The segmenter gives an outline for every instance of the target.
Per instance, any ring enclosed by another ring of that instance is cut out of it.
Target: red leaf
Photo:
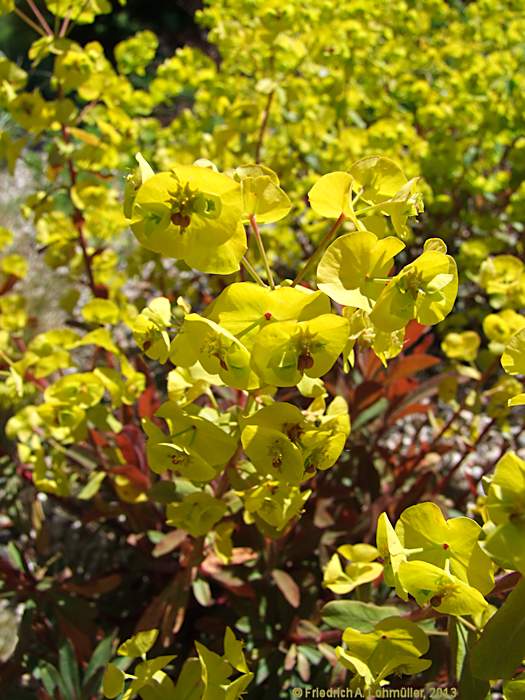
[[[222,585],[227,590],[234,595],[245,598],[255,599],[256,597],[255,591],[252,586],[241,579],[231,574],[227,571],[220,569],[216,569],[209,576]]]
[[[98,431],[94,429],[90,429],[90,436],[95,444],[100,447],[104,447],[108,444],[106,439],[104,435]]]
[[[258,553],[252,549],[248,547],[234,547],[232,551],[232,555],[230,561],[230,565],[237,565],[244,564],[245,562],[254,560],[258,558]]]
[[[148,475],[146,475],[136,467],[131,465],[120,465],[112,468],[111,473],[123,475],[135,486],[141,489],[145,490],[149,489],[151,483]]]
[[[61,637],[69,639],[74,649],[77,660],[81,662],[89,659],[93,650],[90,637],[87,633],[77,627],[67,618],[61,612],[57,612],[57,616]]]
[[[122,578],[119,574],[110,574],[110,575],[79,584],[71,583],[66,583],[62,586],[67,590],[74,593],[88,597],[99,595],[112,591],[120,585]]]
[[[363,378],[367,380],[375,378],[378,371],[383,367],[379,359],[376,355],[372,350],[368,349],[362,353],[361,358],[360,366],[363,374]]]
[[[152,552],[153,557],[157,558],[165,555],[176,549],[188,536],[186,531],[180,529],[176,529],[167,534],[157,543]]]
[[[156,395],[156,390],[153,384],[146,388],[138,400],[137,409],[138,407],[138,413],[141,418],[152,418],[161,404]]]
[[[279,569],[274,569],[272,572],[272,577],[280,591],[292,607],[298,608],[300,604],[300,590],[297,584],[289,574]]]
[[[390,415],[388,420],[388,424],[391,425],[404,416],[421,413],[428,414],[430,408],[429,404],[418,403],[414,403],[404,407],[398,411],[393,411]]]
[[[405,332],[405,336],[403,348],[405,350],[411,347],[417,343],[428,329],[428,326],[423,325],[412,319],[407,326]]]
[[[440,363],[440,359],[430,355],[422,354],[414,354],[400,358],[395,364],[393,368],[388,374],[385,383],[389,385],[400,379],[412,377],[418,372]]]
[[[367,407],[371,405],[384,395],[384,386],[380,383],[369,381],[365,381],[357,387],[354,393],[352,402],[350,403],[352,410],[352,417],[356,416]]]

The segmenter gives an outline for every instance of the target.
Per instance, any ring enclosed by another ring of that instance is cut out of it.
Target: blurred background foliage
[[[75,26],[70,35],[71,39],[82,44],[95,40],[101,43],[107,55],[111,57],[116,44],[142,29],[149,29],[155,33],[159,39],[159,59],[170,56],[177,47],[188,44],[203,47],[207,47],[206,34],[195,21],[195,12],[203,6],[201,0],[155,0],[155,11],[152,13],[152,3],[147,0],[131,0],[123,7],[116,0],[112,0],[113,9],[111,13],[98,16],[95,23]],[[17,15],[11,14],[0,20],[0,50],[11,60],[27,69],[31,65],[26,53],[34,39],[34,33]],[[38,82],[38,71],[32,76],[34,81]]]
[[[354,159],[379,152],[399,162],[410,177],[421,176],[426,209],[408,238],[406,261],[420,252],[424,238],[442,236],[458,259],[462,280],[456,312],[434,333],[418,324],[410,328],[402,355],[386,367],[365,347],[352,373],[334,372],[327,384],[330,394],[346,397],[354,428],[338,467],[318,477],[304,517],[276,543],[241,525],[234,545],[256,556],[224,567],[202,567],[190,590],[183,576],[188,544],[174,539],[161,514],[162,503],[128,502],[105,484],[100,498],[85,502],[36,492],[30,468],[4,456],[0,476],[2,576],[11,601],[12,630],[20,607],[20,646],[0,672],[0,694],[11,700],[33,700],[51,664],[65,677],[84,671],[101,635],[125,637],[139,625],[160,624],[164,639],[184,659],[197,639],[218,640],[226,623],[247,636],[251,663],[258,674],[249,698],[288,697],[288,686],[328,684],[334,667],[325,643],[335,640],[320,616],[321,605],[335,596],[322,588],[322,569],[337,544],[349,539],[373,541],[376,516],[387,508],[394,520],[404,508],[423,499],[433,500],[453,515],[464,514],[479,494],[479,483],[507,449],[524,450],[524,436],[519,414],[510,412],[506,401],[516,390],[498,371],[503,344],[483,331],[488,312],[523,312],[525,187],[524,101],[525,25],[522,0],[337,2],[221,1],[208,3],[200,22],[194,21],[200,2],[130,1],[124,8],[114,1],[113,12],[72,30],[70,38],[82,45],[96,39],[113,65],[115,44],[147,28],[160,38],[159,48],[145,75],[129,75],[130,94],[114,89],[110,97],[123,109],[107,113],[103,94],[94,111],[82,111],[88,100],[70,92],[85,119],[86,139],[106,128],[92,165],[100,199],[85,205],[98,224],[101,209],[119,213],[123,177],[135,164],[134,153],[140,149],[157,170],[207,157],[223,169],[260,159],[275,169],[295,205],[291,216],[269,231],[271,261],[280,279],[293,274],[327,228],[305,205],[305,194],[321,173],[347,168]],[[25,221],[17,216],[22,197],[45,188],[45,170],[69,184],[66,158],[85,163],[86,144],[79,137],[71,151],[56,133],[46,142],[37,128],[0,198],[2,223],[17,233],[16,249],[29,259],[30,274],[15,287],[29,298],[27,337],[58,323],[45,317],[84,274],[78,245],[64,243],[59,226],[53,245],[35,244],[32,206],[41,236],[51,230],[54,217],[30,197]],[[91,228],[91,249],[117,251],[99,273],[112,299],[141,308],[154,294],[184,295],[200,311],[225,281],[196,274],[184,265],[134,246],[129,232],[109,219],[108,229]],[[48,57],[33,69],[26,53],[36,36],[11,15],[0,19],[0,51],[29,72],[28,90],[37,86],[51,103],[53,61]],[[148,383],[126,440],[144,457],[140,418],[154,413],[157,393],[165,393],[165,369],[150,361]],[[482,263],[508,251],[518,259],[518,272],[508,280],[509,294],[495,293],[493,281],[507,277]],[[445,634],[432,638],[433,674],[446,667]],[[65,299],[77,328],[90,329],[81,314],[85,296]],[[2,112],[0,127],[16,141],[25,129]],[[447,329],[474,332],[474,352],[462,336],[439,346]],[[363,596],[382,604],[390,593],[382,583],[363,592]],[[275,566],[290,576],[279,586],[271,576]],[[3,449],[13,458],[15,449],[0,431]],[[46,278],[43,252],[52,263]],[[100,80],[114,78],[103,66]],[[70,212],[57,194],[56,206]]]

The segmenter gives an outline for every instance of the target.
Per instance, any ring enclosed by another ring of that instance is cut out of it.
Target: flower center
[[[181,184],[178,180],[174,190],[169,191],[170,199],[168,202],[171,212],[170,217],[172,224],[179,227],[181,233],[191,225],[191,216],[195,214],[210,219],[215,219],[220,216],[222,208],[220,197],[210,193],[201,192],[196,189],[192,189],[189,183]]]

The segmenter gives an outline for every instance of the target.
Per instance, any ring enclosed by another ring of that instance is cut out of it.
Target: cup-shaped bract
[[[382,574],[383,570],[382,564],[369,560],[364,561],[358,559],[355,554],[351,561],[343,568],[339,554],[334,554],[324,569],[323,586],[329,589],[336,594],[344,595],[349,593],[361,585],[374,581]],[[341,548],[337,550],[340,552]]]
[[[229,386],[240,389],[256,388],[259,384],[257,379],[250,367],[250,355],[247,349],[236,337],[219,325],[197,314],[193,313],[187,315],[178,334],[171,343],[170,358],[174,364],[183,367],[191,367],[198,361],[210,375],[218,375]]]
[[[415,599],[420,607],[429,605],[441,613],[456,616],[483,614],[488,607],[488,603],[478,589],[471,586],[452,574],[445,571],[439,567],[425,561],[415,560],[401,563],[399,569],[399,578],[402,585]]]
[[[509,452],[498,461],[488,488],[486,502],[487,513],[491,521],[484,526],[485,539],[481,543],[484,551],[504,568],[515,569],[525,574],[525,461],[513,452]]]
[[[462,360],[468,362],[472,362],[476,359],[481,341],[479,335],[474,331],[465,331],[461,332],[451,332],[446,335],[442,343],[442,348],[448,358],[455,360]]]
[[[501,363],[504,369],[508,374],[517,375],[525,374],[525,328],[515,334],[510,340],[501,359]]]
[[[456,264],[452,257],[436,250],[426,250],[413,262],[406,266],[388,282],[379,296],[370,315],[372,322],[381,330],[391,332],[405,327],[410,320],[415,319],[423,325],[433,325],[444,319],[453,307],[458,292],[458,276]]]
[[[169,172],[162,172],[150,177],[141,185],[136,194],[132,212],[131,228],[141,245],[164,256],[182,259],[190,266],[204,272],[226,274],[238,271],[240,261],[246,249],[246,237],[242,221],[242,201],[240,184],[227,176],[199,166],[177,165]]]
[[[94,373],[88,372],[76,373],[67,375],[59,379],[45,390],[44,394],[45,402],[51,404],[68,405],[74,408],[86,409],[95,406],[101,401],[105,391],[104,386],[100,380]]]
[[[284,433],[258,425],[248,425],[242,432],[241,438],[244,451],[259,473],[269,480],[298,485],[302,480],[304,471],[303,458],[300,450]]]
[[[352,188],[353,180],[352,176],[345,172],[339,171],[323,175],[314,185],[311,189],[308,194],[310,205],[315,213],[324,217],[337,219],[342,215],[346,217],[354,217],[352,202]]]
[[[257,526],[263,533],[273,537],[279,536],[289,523],[300,514],[305,503],[311,494],[310,490],[301,491],[299,486],[286,484],[280,481],[265,481],[261,484],[253,487],[244,492],[239,493],[243,501],[245,509],[244,521],[255,522]]]
[[[375,204],[384,202],[395,196],[407,183],[407,179],[398,165],[390,159],[380,156],[370,156],[359,160],[352,165],[349,172],[352,178],[354,191],[360,192],[363,200]]]
[[[161,364],[165,363],[168,357],[170,349],[170,339],[166,329],[170,326],[172,313],[170,301],[165,297],[158,297],[151,301],[148,305],[132,322],[131,327],[133,334],[135,340],[146,356],[158,360]]]
[[[304,287],[278,287],[272,290],[250,282],[240,282],[229,285],[206,310],[206,317],[215,322],[240,340],[248,349],[252,348],[258,333],[266,327],[276,322],[285,321],[303,321],[313,319],[321,315],[331,313],[330,299],[321,292],[315,292]]]
[[[336,652],[339,662],[355,674],[360,681],[355,687],[361,688],[368,694],[381,686],[386,677],[394,673],[411,675],[419,673],[431,665],[431,660],[419,658],[429,650],[429,638],[414,622],[398,617],[389,617],[377,623],[373,631],[365,633],[350,627],[346,628],[343,634],[344,647],[337,647]]]
[[[426,502],[405,509],[396,524],[395,531],[404,547],[409,561],[414,560],[427,562],[444,569],[448,566],[451,573],[461,580],[478,589],[481,593],[486,594],[493,588],[494,582],[493,565],[477,543],[482,532],[480,527],[472,518],[458,517],[446,520],[436,503]]]
[[[388,274],[392,266],[394,256],[404,248],[406,244],[394,237],[387,237],[379,240],[376,235],[368,231],[361,231],[341,236],[329,246],[322,258],[317,269],[317,286],[336,302],[346,306],[362,309],[370,313],[385,284],[384,279]]]
[[[321,377],[329,371],[342,351],[348,338],[348,320],[334,314],[324,314],[312,320],[299,322],[288,321],[271,324],[258,333],[252,352],[252,366],[264,383],[276,386],[295,386],[305,374],[310,377]]]
[[[205,536],[217,524],[227,511],[227,505],[221,500],[204,491],[187,495],[182,502],[172,503],[167,506],[167,523],[174,526],[185,530],[195,537]]]
[[[249,221],[252,216],[260,223],[274,223],[285,217],[291,209],[291,202],[289,198],[279,185],[278,175],[269,168],[256,163],[236,168],[234,172],[234,178],[240,182],[242,197],[243,221]]]

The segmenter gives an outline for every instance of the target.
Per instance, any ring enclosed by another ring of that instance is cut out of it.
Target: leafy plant
[[[31,228],[30,255],[19,251],[16,219],[0,227],[0,464],[0,588],[7,631],[0,639],[0,691],[12,700],[91,700],[103,696],[125,700],[226,700],[287,696],[293,687],[345,687],[371,698],[387,685],[427,691],[447,688],[461,697],[485,700],[496,687],[510,700],[523,693],[523,605],[525,480],[520,417],[525,369],[525,275],[522,227],[522,15],[512,2],[377,2],[212,2],[197,14],[221,58],[218,62],[189,45],[161,62],[157,36],[147,28],[119,43],[110,57],[96,40],[81,45],[70,37],[75,24],[91,25],[113,8],[106,0],[0,1],[0,14],[14,13],[37,34],[27,57],[47,79],[35,87],[32,76],[0,53],[0,158],[11,177],[36,161],[34,180],[19,209]],[[45,327],[35,312],[35,257],[43,261],[60,320]]]

